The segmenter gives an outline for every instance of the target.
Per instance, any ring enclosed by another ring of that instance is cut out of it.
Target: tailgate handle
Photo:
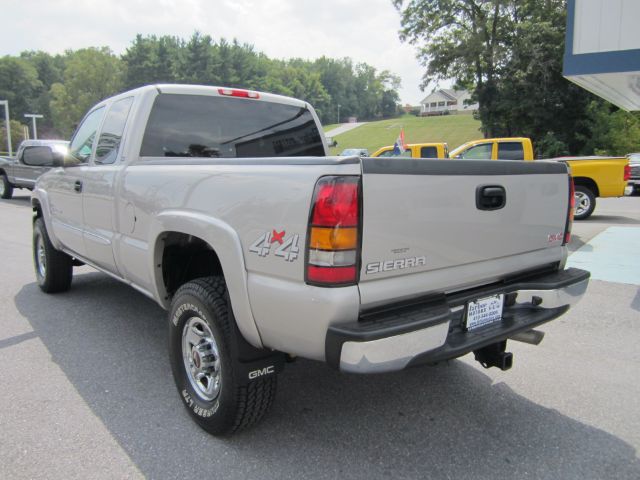
[[[495,185],[487,186],[478,186],[476,190],[476,205],[479,210],[497,210],[503,208],[506,203],[506,192],[503,186],[495,186]]]

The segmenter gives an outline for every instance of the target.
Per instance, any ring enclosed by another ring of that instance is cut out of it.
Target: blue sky
[[[350,57],[355,61],[365,61],[380,70],[388,69],[402,77],[401,102],[417,105],[425,95],[418,88],[424,69],[415,57],[416,48],[399,41],[400,17],[390,0],[211,0],[2,0],[3,27],[0,31],[0,55],[14,55],[24,50],[42,50],[53,53],[90,46],[108,46],[117,54],[122,54],[137,33],[189,37],[196,29],[217,39],[222,37],[252,44],[256,50],[275,58],[299,57],[312,59],[324,55],[332,57]]]

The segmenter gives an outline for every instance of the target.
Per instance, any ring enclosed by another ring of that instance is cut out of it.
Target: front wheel
[[[575,211],[574,218],[577,220],[583,220],[592,215],[596,205],[596,198],[593,192],[589,188],[582,185],[575,185]]]
[[[196,423],[211,434],[222,435],[233,433],[258,422],[269,409],[275,397],[276,387],[276,375],[274,366],[261,369],[258,377],[246,376],[234,345],[234,326],[224,279],[220,277],[208,277],[191,281],[182,286],[175,294],[169,317],[170,332],[169,336],[170,360],[175,382],[184,405]]]
[[[43,219],[38,217],[34,222],[33,233],[33,257],[36,276],[39,287],[46,293],[54,293],[66,291],[70,288],[73,270],[73,259],[65,253],[55,249],[50,240]]]
[[[0,174],[0,198],[4,199],[8,199],[12,198],[13,191],[13,187],[5,174]]]

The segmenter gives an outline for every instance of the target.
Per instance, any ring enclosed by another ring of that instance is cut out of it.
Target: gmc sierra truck
[[[161,85],[144,87],[107,99],[90,110],[77,128],[64,161],[39,179],[31,199],[34,213],[33,253],[36,277],[41,289],[49,294],[70,288],[74,264],[85,263],[135,288],[168,310],[169,358],[180,398],[198,425],[215,435],[232,433],[261,419],[275,397],[276,377],[286,361],[299,357],[322,361],[344,372],[365,373],[387,372],[454,358],[473,352],[483,367],[511,368],[513,356],[505,350],[508,338],[538,344],[544,334],[534,328],[563,314],[585,293],[590,275],[585,270],[564,269],[573,213],[573,193],[567,167],[563,163],[417,160],[326,156],[327,146],[313,108],[303,101],[260,92],[204,86]]]
[[[56,158],[62,159],[67,149],[68,142],[60,140],[25,140],[20,145],[15,158],[0,157],[0,198],[11,199],[14,188],[24,188],[32,190],[38,177],[50,169],[53,165]]]

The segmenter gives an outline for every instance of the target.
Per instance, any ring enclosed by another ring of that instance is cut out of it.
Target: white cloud
[[[415,48],[398,40],[400,17],[389,0],[233,0],[61,0],[22,0],[3,5],[4,28],[0,34],[0,54],[16,54],[24,50],[42,50],[53,53],[90,46],[108,46],[117,54],[123,53],[137,33],[189,37],[196,29],[217,39],[223,37],[254,45],[255,49],[275,58],[287,58],[298,57],[312,59],[323,55],[336,58],[350,57],[356,62],[366,62],[381,70],[388,69],[402,78],[401,98],[403,103],[417,104],[425,96],[418,88],[424,69],[415,58]]]

